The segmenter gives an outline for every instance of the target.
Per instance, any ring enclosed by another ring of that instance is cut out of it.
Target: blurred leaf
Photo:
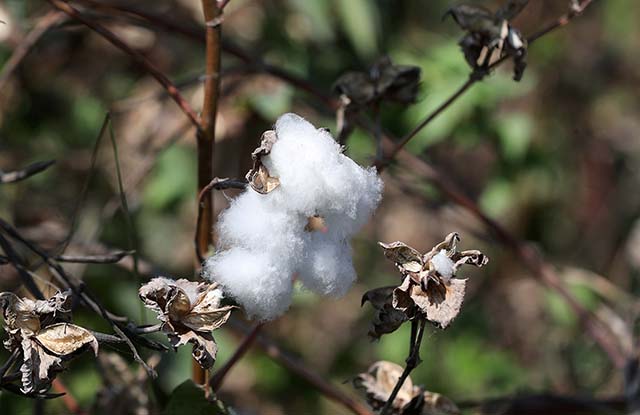
[[[533,122],[528,114],[522,113],[511,113],[498,118],[497,123],[497,131],[499,136],[503,154],[506,159],[511,162],[518,162],[522,160],[526,154],[530,143],[533,130]]]
[[[195,156],[192,151],[179,146],[174,146],[170,148],[159,157],[155,170],[151,179],[145,187],[143,196],[145,203],[158,210],[165,209],[169,205],[178,201],[192,196],[196,188],[196,181],[193,173],[193,169],[196,164]]]
[[[264,119],[271,120],[275,120],[282,114],[289,111],[291,107],[291,101],[293,96],[293,92],[292,88],[286,85],[279,85],[276,89],[271,91],[262,93],[260,92],[253,94],[248,98],[252,106]]]
[[[172,393],[163,415],[182,415],[186,413],[190,415],[229,415],[234,414],[220,401],[210,402],[205,398],[203,389],[199,387],[191,380],[187,380],[178,386]]]
[[[339,16],[343,28],[360,57],[365,58],[373,56],[377,50],[377,35],[380,22],[376,3],[366,0],[334,0],[333,4]]]

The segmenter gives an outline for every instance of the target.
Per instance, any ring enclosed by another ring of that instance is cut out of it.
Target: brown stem
[[[384,406],[380,412],[380,415],[386,415],[391,410],[394,401],[402,386],[411,373],[421,362],[419,353],[425,327],[426,320],[420,317],[419,321],[411,320],[412,326],[409,357],[406,360],[406,365],[393,390]]]
[[[203,107],[201,118],[201,129],[197,133],[198,175],[198,195],[202,196],[199,201],[199,212],[195,235],[197,260],[200,261],[213,242],[213,223],[214,207],[211,192],[200,193],[211,182],[214,176],[215,127],[220,83],[220,68],[221,20],[222,12],[216,0],[202,0],[202,6],[206,30],[205,36],[206,42],[206,64]],[[192,378],[196,384],[206,385],[208,380],[207,373],[194,359],[193,363]]]
[[[52,387],[55,392],[63,394],[60,398],[67,409],[71,414],[80,415],[85,415],[88,413],[82,409],[75,398],[70,392],[63,382],[59,379],[55,378],[52,383]]]
[[[100,35],[116,47],[126,53],[139,65],[143,68],[158,81],[190,120],[195,127],[200,129],[200,124],[197,116],[188,102],[184,99],[175,85],[167,78],[165,74],[143,55],[137,51],[133,49],[115,34],[99,23],[92,20],[79,12],[66,2],[59,0],[47,0],[56,8],[62,11],[72,18],[80,22]]]
[[[223,382],[226,375],[231,369],[247,352],[255,340],[263,325],[263,323],[257,323],[254,327],[245,337],[240,345],[236,350],[233,356],[227,361],[223,367],[219,369],[209,381],[210,386],[215,392],[219,389]]]

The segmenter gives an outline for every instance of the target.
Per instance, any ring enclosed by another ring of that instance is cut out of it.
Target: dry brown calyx
[[[49,388],[56,374],[64,369],[64,363],[69,360],[88,347],[92,349],[97,356],[98,349],[98,341],[90,331],[79,326],[70,323],[70,313],[71,291],[57,293],[47,300],[33,300],[19,297],[13,293],[7,292],[0,293],[0,307],[3,313],[4,321],[4,328],[9,337],[3,343],[6,349],[13,351],[20,348],[23,362],[20,368],[21,376],[21,389],[24,394],[44,393]]]
[[[251,170],[247,173],[246,177],[252,189],[261,194],[266,194],[272,191],[279,186],[280,183],[278,178],[270,176],[269,170],[267,168],[262,162],[262,157],[263,157],[269,154],[273,145],[277,140],[277,136],[274,130],[268,130],[262,134],[260,146],[252,152],[253,165]]]
[[[413,384],[411,378],[407,377],[391,404],[390,414],[399,415],[455,415],[460,414],[460,410],[450,399],[437,393],[426,391],[422,388]],[[370,406],[375,410],[381,410],[390,397],[403,372],[403,368],[395,363],[384,361],[378,361],[370,366],[366,372],[360,374],[352,381],[355,388],[364,392]]]
[[[463,302],[466,285],[466,279],[455,278],[458,268],[466,263],[480,267],[488,263],[488,258],[478,250],[458,251],[457,244],[460,239],[457,233],[451,233],[440,243],[424,255],[402,242],[394,242],[389,244],[381,243],[386,258],[393,261],[403,277],[402,283],[398,286],[382,287],[368,291],[363,295],[362,303],[369,301],[377,311],[369,334],[373,338],[379,338],[381,335],[395,331],[403,322],[417,318],[423,318],[441,328],[445,329],[459,313]]]
[[[162,323],[162,330],[167,336],[171,344],[175,348],[189,343],[193,344],[193,356],[203,368],[207,369],[213,366],[217,352],[217,345],[211,332],[226,323],[234,306],[220,306],[223,294],[216,284],[189,281],[185,279],[174,280],[160,277],[152,280],[140,288],[139,295],[146,307],[156,312],[158,318]]]

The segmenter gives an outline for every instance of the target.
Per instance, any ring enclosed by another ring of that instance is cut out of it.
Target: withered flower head
[[[414,385],[410,377],[407,377],[391,405],[391,414],[396,415],[456,415],[461,413],[456,405],[449,399],[439,394],[423,390],[423,388]],[[386,361],[378,361],[370,366],[366,372],[360,374],[353,380],[353,384],[356,389],[363,391],[366,395],[367,401],[374,410],[380,410],[388,400],[403,371],[402,367],[394,363]]]
[[[401,242],[394,242],[389,244],[381,243],[385,257],[393,261],[403,277],[402,285],[372,289],[363,295],[362,303],[369,301],[377,311],[369,335],[374,338],[378,338],[383,334],[393,332],[405,321],[421,317],[442,328],[446,328],[458,314],[462,305],[466,286],[466,279],[454,278],[460,265],[469,264],[480,267],[488,263],[488,258],[478,250],[458,251],[457,244],[460,239],[457,233],[452,233],[430,251],[423,255],[413,248]]]
[[[210,368],[214,364],[217,352],[217,345],[211,332],[220,327],[228,320],[233,306],[220,306],[223,295],[221,290],[217,288],[217,284],[194,282],[183,279],[175,280],[159,277],[152,280],[140,288],[139,295],[146,307],[156,312],[158,318],[162,323],[162,329],[169,339],[171,345],[175,348],[189,343],[193,344],[193,356],[203,368]]]
[[[459,5],[451,8],[445,13],[445,17],[451,15],[460,28],[468,33],[460,40],[459,44],[469,65],[474,69],[487,67],[506,55],[514,57],[514,80],[520,80],[526,67],[526,60],[527,46],[526,41],[517,29],[513,28],[509,22],[519,14],[527,4],[529,0],[509,0],[495,13],[481,7],[468,5]]]
[[[47,300],[33,300],[19,297],[9,292],[0,293],[0,307],[3,313],[4,321],[3,327],[9,336],[3,343],[6,349],[12,351],[20,347],[22,354],[23,362],[20,368],[22,385],[21,390],[27,394],[44,392],[48,389],[56,374],[64,369],[63,363],[75,356],[79,351],[87,346],[91,347],[96,355],[98,351],[98,342],[94,335],[89,331],[79,326],[69,323],[70,317],[70,311],[71,291],[59,292]]]
[[[337,94],[347,97],[352,106],[364,107],[376,101],[385,100],[402,104],[410,104],[416,102],[420,77],[420,68],[415,66],[399,65],[393,64],[389,57],[385,56],[373,64],[367,72],[348,72],[339,77],[333,87]]]

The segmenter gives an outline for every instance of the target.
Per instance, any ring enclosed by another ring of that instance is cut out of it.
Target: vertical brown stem
[[[198,171],[198,194],[213,178],[213,164],[215,144],[215,129],[220,80],[220,62],[221,56],[220,52],[221,34],[220,20],[221,10],[216,0],[202,0],[202,5],[206,29],[206,75],[203,105],[201,119],[201,129],[197,135]],[[202,215],[196,230],[196,238],[197,250],[203,254],[207,252],[213,241],[213,200],[212,195],[209,191],[201,200],[202,208]],[[195,383],[203,385],[207,383],[207,373],[194,360],[192,378]]]

